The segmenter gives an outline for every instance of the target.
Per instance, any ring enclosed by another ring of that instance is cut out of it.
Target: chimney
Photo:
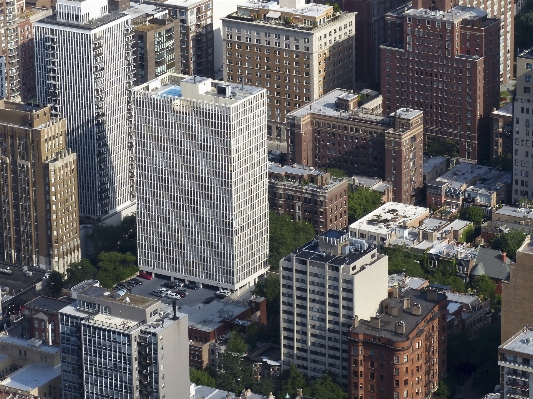
[[[378,317],[371,317],[371,327],[374,328],[380,329],[380,318]]]
[[[394,298],[398,298],[399,296],[399,286],[397,285],[392,288],[392,297]]]
[[[352,328],[357,328],[359,324],[358,317],[356,314],[352,319]]]
[[[303,396],[303,390],[301,389],[297,389],[297,395],[301,397]]]
[[[503,263],[507,262],[506,261],[506,252],[502,252],[501,257]]]
[[[417,303],[414,303],[413,307],[411,309],[412,314],[415,315],[421,315],[421,305]]]
[[[438,294],[436,290],[431,289],[426,291],[427,295],[427,299],[430,300],[437,300],[437,298]]]
[[[404,321],[400,321],[395,323],[395,332],[399,334],[405,334],[406,330],[405,326],[405,322]]]
[[[411,306],[411,302],[410,297],[405,297],[403,301],[403,305],[404,309],[410,309]]]

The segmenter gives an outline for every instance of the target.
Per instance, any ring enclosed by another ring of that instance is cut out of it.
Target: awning
[[[275,19],[279,18],[281,16],[281,12],[271,11],[267,13],[266,18],[270,18]]]

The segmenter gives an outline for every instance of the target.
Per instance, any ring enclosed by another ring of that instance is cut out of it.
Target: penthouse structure
[[[347,367],[349,360],[347,333],[355,316],[369,319],[381,310],[380,303],[387,295],[388,285],[388,264],[387,257],[379,254],[374,246],[368,246],[365,241],[351,238],[343,231],[329,230],[290,254],[280,261],[281,283],[281,328],[282,366],[285,370],[293,363],[302,371],[311,377],[321,377],[327,369],[334,373],[342,384],[347,384],[350,378]]]
[[[529,200],[533,199],[533,190],[529,190],[529,185],[533,186],[533,174],[531,169],[533,166],[533,152],[528,148],[533,145],[533,140],[529,140],[530,130],[530,125],[533,121],[529,116],[530,112],[533,114],[533,107],[531,103],[533,96],[531,92],[531,78],[533,74],[533,50],[529,50],[520,54],[517,58],[517,81],[516,92],[514,100],[514,108],[513,135],[514,143],[513,147],[514,181],[512,197],[512,202],[517,205],[522,197]]]
[[[268,168],[269,178],[269,188],[268,192],[270,209],[280,214],[289,214],[294,221],[304,220],[312,224],[317,232],[321,233],[330,229],[340,230],[348,225],[348,206],[347,202],[348,180],[332,178],[329,174],[313,168],[299,165],[287,166],[282,166],[278,164],[270,163]]]
[[[64,273],[68,265],[80,259],[77,156],[71,152],[67,145],[66,138],[67,127],[66,120],[53,115],[49,106],[35,107],[0,99],[0,172],[1,188],[0,192],[2,233],[0,237],[0,260],[4,262],[29,267],[37,267]]]
[[[154,5],[141,3],[132,3],[128,9],[123,12],[127,13],[132,19],[133,30],[135,35],[134,44],[136,57],[135,61],[136,77],[136,84],[145,83],[168,72],[176,72],[176,64],[180,69],[180,50],[179,41],[176,42],[176,35],[179,39],[179,20],[171,18],[167,10]]]
[[[268,215],[266,121],[266,90],[255,87],[226,83],[206,78],[167,74],[133,90],[135,121],[137,168],[137,192],[138,260],[141,269],[177,278],[234,289],[253,284],[257,277],[264,274],[268,255]]]
[[[493,209],[496,205],[508,203],[510,198],[510,192],[512,181],[512,177],[511,173],[502,171],[498,169],[485,166],[468,163],[461,163],[436,179],[427,182],[427,197],[426,199],[427,207],[437,209],[444,206],[450,211],[455,212],[459,210],[464,206],[476,205],[482,207],[487,215],[490,215]]]
[[[170,396],[175,392],[187,392],[189,387],[188,362],[187,316],[167,308],[163,308],[161,302],[147,298],[128,294],[123,291],[117,292],[98,287],[92,286],[77,293],[77,301],[61,310],[60,315],[62,370],[62,386],[63,398],[142,398]]]
[[[133,33],[130,16],[117,12],[109,13],[107,0],[81,1],[57,0],[56,14],[34,24],[36,77],[37,83],[37,100],[43,104],[50,104],[53,116],[60,115],[68,120],[67,140],[69,145],[78,155],[80,214],[96,218],[122,212],[134,205],[133,137],[131,131],[131,97],[128,90],[132,88],[135,75],[132,53]]]
[[[424,110],[424,133],[427,140],[450,140],[457,145],[460,157],[473,160],[488,159],[489,149],[488,125],[491,111],[499,102],[500,20],[487,17],[487,13],[477,8],[459,7],[457,2],[432,2],[421,0],[413,3],[412,8],[407,6],[387,15],[387,44],[381,45],[381,92],[383,96],[383,110],[388,113],[407,107],[418,108]]]
[[[383,300],[380,313],[364,320],[360,317],[355,317],[348,333],[349,373],[349,395],[354,398],[370,396],[381,399],[407,397],[429,397],[438,388],[438,381],[446,376],[446,337],[447,303],[446,296],[428,288],[425,292],[407,288],[400,296],[398,287],[394,287],[392,297]]]
[[[400,109],[386,117],[381,116],[381,107],[375,105],[381,98],[376,92],[355,94],[346,90],[336,89],[304,107],[287,114],[288,154],[290,161],[309,166],[323,168],[333,167],[343,169],[346,173],[378,177],[393,185],[393,201],[411,204],[422,196],[423,176],[423,112],[408,108]],[[359,100],[366,101],[359,108]]]
[[[510,102],[498,110],[494,110],[491,114],[491,132],[490,143],[491,153],[490,155],[491,159],[504,154],[512,155],[513,151],[513,102]]]
[[[533,278],[533,271],[531,267],[533,260],[533,243],[528,235],[521,247],[517,250],[515,263],[510,265],[510,274],[509,281],[502,284],[502,330],[501,332],[502,342],[504,342],[526,325],[533,325],[533,303],[527,300],[530,289],[528,282]]]
[[[505,399],[520,397],[526,398],[531,396],[530,387],[532,383],[533,369],[533,329],[529,326],[525,326],[502,343],[498,350],[498,364],[500,367],[500,386],[501,391],[500,398]]]
[[[149,23],[157,26],[146,27],[145,30],[135,28],[138,33],[136,43],[141,50],[141,42],[145,43],[144,52],[137,55],[144,55],[137,59],[137,68],[139,72],[144,69],[146,73],[138,83],[143,83],[151,80],[165,72],[210,77],[214,77],[214,45],[213,22],[213,0],[134,0],[132,7],[145,7],[146,5],[158,8],[157,17]],[[152,65],[155,60],[155,76],[152,76]],[[167,16],[160,15],[159,11],[165,11]],[[152,34],[156,41],[152,43]],[[155,59],[151,59],[152,54],[155,54]],[[174,61],[174,71],[172,66]]]
[[[354,82],[354,57],[355,13],[336,13],[331,5],[306,4],[305,0],[280,0],[264,2],[248,1],[238,6],[237,11],[224,18],[222,24],[222,33],[225,51],[224,56],[224,80],[231,82],[241,82],[266,88],[269,101],[267,109],[269,139],[286,143],[285,118],[288,113],[318,98],[335,88],[351,89]]]
[[[25,304],[22,312],[23,320],[22,326],[24,338],[31,339],[35,338],[49,345],[60,346],[59,311],[69,304],[68,301],[47,297],[40,296]]]

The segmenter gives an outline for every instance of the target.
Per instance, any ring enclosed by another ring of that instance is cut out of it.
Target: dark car
[[[175,293],[179,294],[183,297],[187,295],[187,291],[183,289],[179,289],[175,290]]]
[[[192,290],[196,290],[198,288],[195,282],[190,282],[185,285],[185,287],[186,287]]]
[[[217,298],[213,297],[209,297],[203,300],[205,301],[201,302],[204,304],[209,304],[215,300]]]
[[[135,286],[138,285],[142,285],[142,281],[136,278],[135,278],[128,280],[128,283],[134,284]]]

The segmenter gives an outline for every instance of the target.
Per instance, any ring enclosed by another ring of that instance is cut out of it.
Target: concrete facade
[[[497,110],[494,110],[491,114],[491,129],[490,146],[491,150],[490,157],[492,159],[501,155],[506,154],[512,155],[513,151],[513,102],[510,102],[503,107]]]
[[[352,239],[343,231],[329,230],[284,258],[280,261],[281,285],[281,326],[282,368],[287,369],[293,362],[299,370],[311,377],[321,377],[327,369],[337,376],[339,382],[344,385],[349,382],[348,363],[348,345],[346,333],[351,326],[353,317],[357,315],[368,319],[380,311],[380,301],[387,296],[388,284],[388,257],[378,254],[376,248],[368,246],[364,241]]]
[[[533,139],[530,139],[531,131],[533,123],[533,117],[529,117],[530,111],[533,115],[533,108],[530,103],[533,99],[532,87],[533,63],[533,50],[529,50],[518,55],[517,60],[517,79],[516,92],[514,100],[513,114],[514,118],[513,123],[513,158],[514,182],[512,196],[512,200],[513,204],[518,204],[521,198],[525,198],[529,200],[533,199],[533,151],[529,149],[533,144]],[[532,187],[531,191],[528,186]]]
[[[533,395],[530,388],[533,384],[533,329],[529,326],[524,326],[508,339],[504,341],[498,349],[498,364],[500,367],[500,399],[525,398],[531,398]]]

